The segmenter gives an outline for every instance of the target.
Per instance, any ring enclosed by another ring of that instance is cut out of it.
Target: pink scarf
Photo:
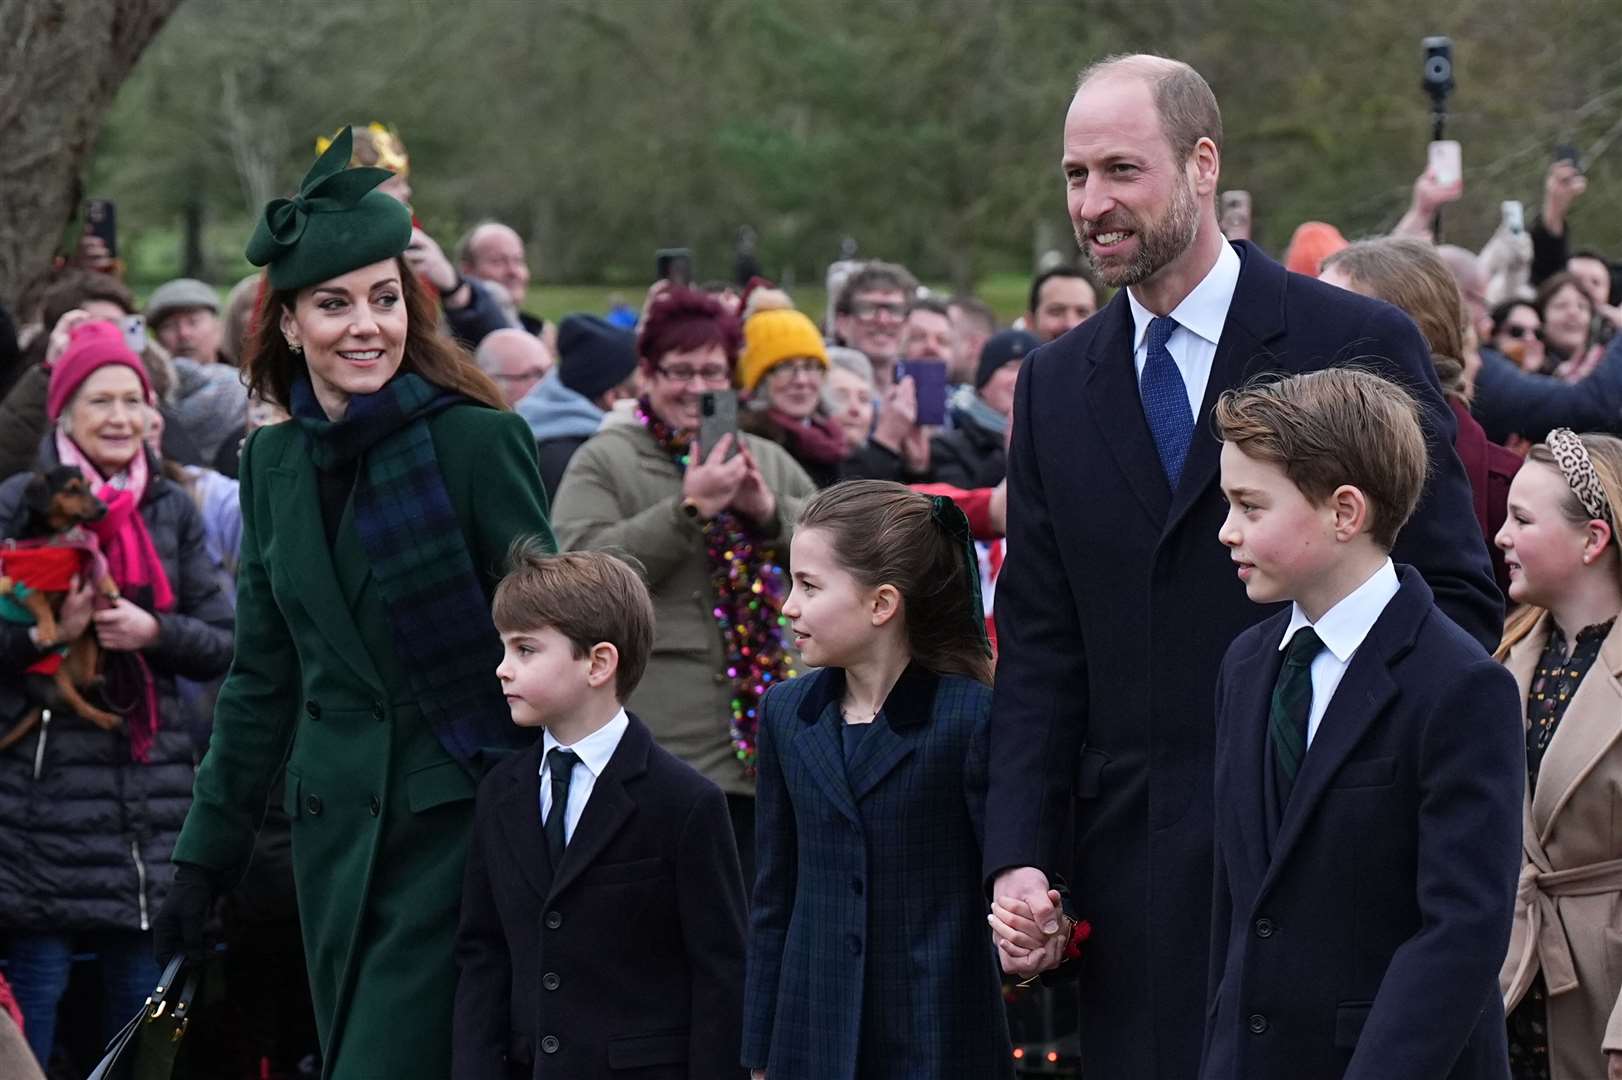
[[[125,483],[121,486],[104,478],[76,443],[58,429],[54,441],[62,464],[78,466],[108,509],[101,521],[86,526],[95,534],[121,592],[131,594],[150,588],[154,611],[171,611],[175,604],[174,594],[145,523],[139,512],[139,505],[149,481],[149,472],[144,450],[136,454],[127,470]]]

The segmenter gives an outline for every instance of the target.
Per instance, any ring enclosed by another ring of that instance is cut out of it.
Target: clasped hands
[[[1050,888],[1046,875],[1036,868],[1022,867],[1005,871],[997,876],[993,885],[993,903],[987,920],[993,931],[1001,965],[1005,973],[1017,976],[1027,985],[1042,973],[1055,969],[1063,960],[1076,921],[1061,910],[1061,893]]]

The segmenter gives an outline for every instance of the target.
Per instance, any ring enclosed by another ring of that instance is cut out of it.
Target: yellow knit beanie
[[[757,289],[750,294],[743,330],[745,343],[736,368],[736,375],[740,388],[747,393],[752,393],[771,370],[783,362],[800,358],[817,359],[825,369],[828,364],[826,348],[820,333],[811,319],[792,307],[792,303],[785,293],[774,289]]]

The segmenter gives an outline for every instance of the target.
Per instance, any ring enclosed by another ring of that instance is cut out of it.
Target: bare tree
[[[101,120],[134,64],[181,0],[0,0],[0,123],[0,297],[14,298],[20,288],[44,266],[81,196],[80,178]]]

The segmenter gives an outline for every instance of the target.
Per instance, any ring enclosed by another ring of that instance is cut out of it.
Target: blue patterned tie
[[[1140,395],[1146,419],[1172,490],[1176,490],[1194,429],[1194,422],[1184,381],[1166,346],[1179,324],[1169,317],[1154,317],[1148,327],[1146,360],[1140,381]]]

